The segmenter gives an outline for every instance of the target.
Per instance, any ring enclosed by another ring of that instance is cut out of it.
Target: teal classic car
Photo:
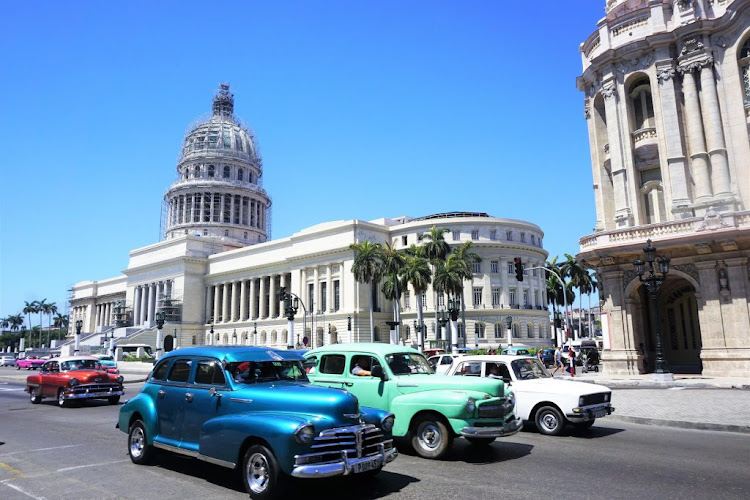
[[[417,350],[397,345],[375,343],[332,344],[305,353],[308,375],[314,384],[326,387],[344,389],[355,395],[363,405],[391,412],[396,416],[393,432],[394,437],[408,437],[415,451],[424,458],[440,458],[446,453],[455,437],[464,437],[474,444],[487,445],[497,438],[514,434],[522,427],[522,420],[516,416],[514,394],[501,380],[489,378],[473,379],[436,375],[423,355]]]
[[[128,450],[131,460],[137,464],[149,463],[154,456],[154,448],[164,449],[230,468],[239,468],[245,487],[251,498],[264,499],[281,495],[289,477],[319,478],[353,474],[373,476],[398,456],[391,437],[394,417],[390,412],[359,406],[358,399],[348,392],[313,386],[307,379],[300,354],[266,348],[218,346],[181,348],[170,352],[158,360],[139,394],[121,407],[117,427],[128,434]]]

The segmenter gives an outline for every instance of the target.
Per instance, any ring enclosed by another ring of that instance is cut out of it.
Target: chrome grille
[[[377,454],[382,446],[387,450],[393,447],[392,439],[386,439],[381,429],[371,423],[360,425],[329,429],[320,432],[314,439],[311,447],[312,453],[296,456],[296,465],[312,463],[326,463],[340,460],[343,454],[353,458],[361,458]]]
[[[603,404],[611,401],[611,392],[602,392],[583,396],[583,404],[580,406],[587,406],[599,404]]]
[[[80,394],[93,393],[122,390],[120,384],[104,383],[99,383],[97,384],[89,384],[74,386],[71,391],[75,394]]]
[[[504,417],[513,411],[513,405],[509,402],[507,398],[502,398],[501,400],[489,403],[481,404],[478,405],[478,418],[502,418]]]

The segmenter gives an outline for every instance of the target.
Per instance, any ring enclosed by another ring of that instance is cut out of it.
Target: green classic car
[[[515,434],[522,427],[522,421],[516,414],[514,393],[501,380],[489,378],[473,379],[436,375],[423,355],[417,350],[397,345],[374,343],[331,344],[305,353],[308,378],[316,385],[347,390],[357,397],[361,405],[392,412],[397,417],[392,431],[394,437],[408,437],[415,451],[424,458],[440,458],[445,454],[455,437],[463,436],[473,443],[486,445],[501,437]]]

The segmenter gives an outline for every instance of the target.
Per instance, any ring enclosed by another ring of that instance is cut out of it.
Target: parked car
[[[0,355],[0,366],[15,366],[15,361],[16,359],[14,355],[8,355]]]
[[[38,404],[45,397],[56,398],[58,406],[65,407],[74,401],[80,401],[88,399],[105,399],[111,404],[117,404],[124,393],[123,377],[107,373],[97,358],[90,356],[69,356],[54,358],[45,362],[38,373],[27,377],[25,390],[29,393],[31,403]]]
[[[351,344],[333,344],[312,350],[304,356],[316,368],[309,376],[316,385],[347,390],[358,398],[361,404],[392,412],[397,416],[392,435],[398,437],[408,437],[415,451],[424,458],[441,458],[447,451],[455,437],[464,437],[474,444],[487,445],[497,438],[516,434],[523,423],[515,415],[515,397],[502,381],[489,379],[461,380],[443,375],[436,375],[423,355],[415,349],[397,345],[376,343],[355,343]],[[356,366],[370,366],[363,377],[352,373]]]
[[[448,373],[452,376],[460,376],[464,379],[471,377],[489,377],[495,369],[500,377],[511,385],[516,395],[518,414],[524,421],[534,423],[541,434],[559,435],[567,422],[579,428],[588,428],[594,424],[595,420],[611,414],[614,410],[611,404],[611,390],[602,385],[553,378],[535,357],[501,356],[466,356],[457,361]]]
[[[441,355],[430,356],[427,360],[430,365],[437,374],[446,374],[454,360],[463,355],[457,354],[439,354]]]
[[[35,356],[30,356],[26,357],[17,359],[15,364],[17,371],[23,368],[27,370],[37,369],[43,365],[46,360],[39,358]]]
[[[445,354],[445,349],[439,348],[427,348],[422,351],[423,355],[427,358],[429,358],[433,356],[441,354]]]
[[[503,355],[526,356],[530,356],[531,353],[528,347],[513,346],[509,347],[503,348],[500,354]]]
[[[108,373],[119,374],[119,369],[118,371],[117,363],[113,357],[113,356],[102,354],[98,354],[94,357],[98,358],[103,367],[105,368]]]
[[[317,478],[354,474],[371,477],[397,457],[391,433],[395,416],[388,412],[359,406],[358,400],[351,393],[310,385],[302,365],[303,357],[289,351],[257,347],[204,346],[183,348],[168,353],[158,360],[139,394],[121,407],[117,427],[128,434],[127,446],[131,460],[137,464],[147,463],[153,458],[155,448],[167,450],[230,468],[239,468],[244,485],[251,498],[263,499],[279,496],[288,482],[284,477]]]

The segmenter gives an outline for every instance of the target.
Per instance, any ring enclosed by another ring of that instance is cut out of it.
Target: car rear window
[[[167,378],[168,381],[177,382],[187,382],[189,378],[190,374],[190,368],[191,362],[188,360],[177,360],[172,366],[172,367]]]
[[[195,384],[218,385],[225,385],[225,378],[222,366],[218,363],[212,360],[203,360],[198,362],[195,378]]]
[[[321,362],[320,369],[320,373],[331,374],[343,374],[345,367],[345,357],[342,355],[327,355],[322,357]]]
[[[151,377],[152,380],[164,380],[169,362],[169,360],[165,360],[158,364],[156,368],[155,368]]]

